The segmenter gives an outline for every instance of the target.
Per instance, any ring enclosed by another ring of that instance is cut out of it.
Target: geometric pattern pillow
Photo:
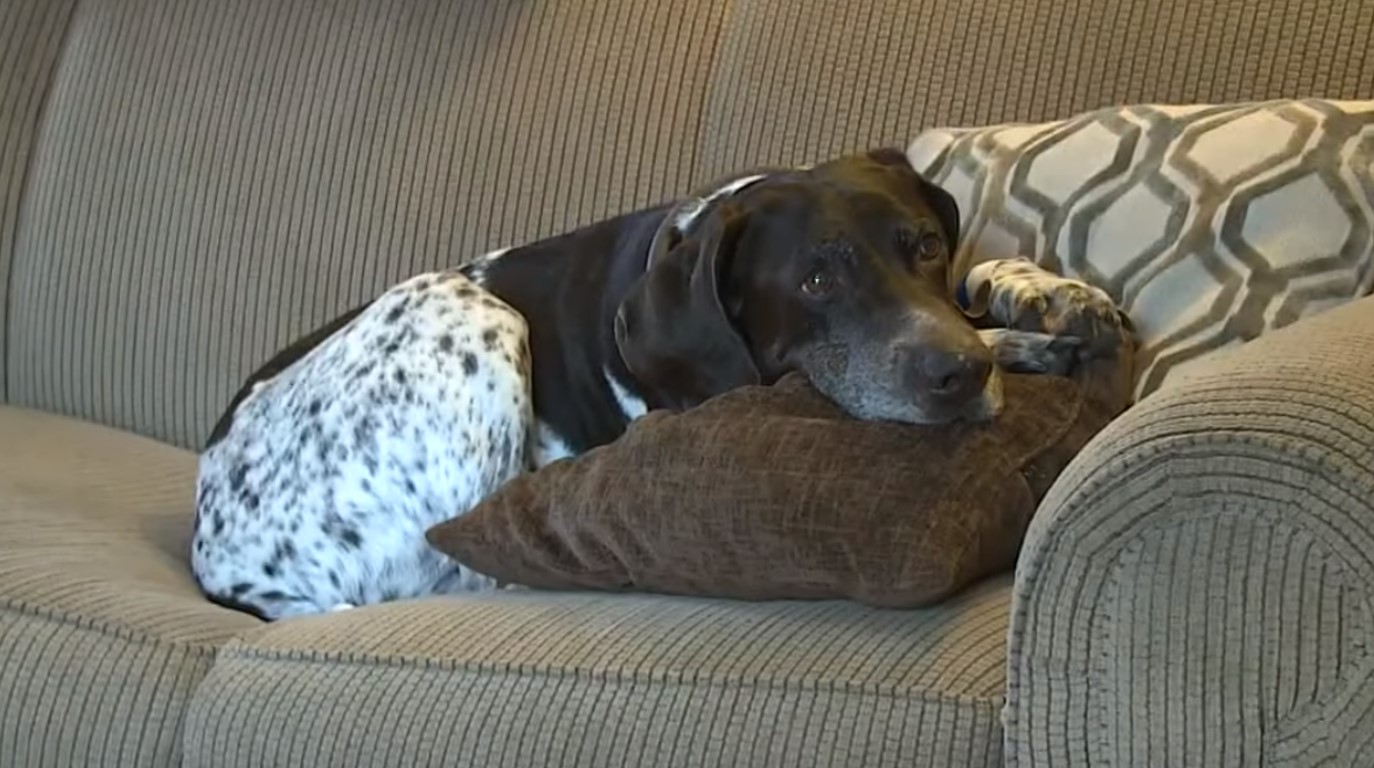
[[[1056,122],[928,130],[915,138],[906,152],[914,167],[945,187],[959,202],[963,223],[956,268],[963,275],[973,264],[990,259],[1025,257],[1055,271],[1086,279],[1107,289],[1132,318],[1138,333],[1136,397],[1144,397],[1197,358],[1369,293],[1374,285],[1374,103],[1309,99],[1221,105],[1139,105],[1101,109]]]

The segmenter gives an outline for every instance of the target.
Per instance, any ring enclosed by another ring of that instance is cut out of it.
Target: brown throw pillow
[[[917,426],[864,422],[847,417],[799,376],[789,376],[774,386],[739,389],[684,413],[654,412],[640,419],[616,442],[512,481],[468,513],[433,527],[427,535],[432,545],[463,564],[505,583],[552,589],[632,590],[745,599],[848,598],[878,606],[913,607],[941,600],[977,580],[1013,567],[1028,522],[1043,494],[1080,448],[1128,404],[1129,355],[1081,366],[1072,378],[1008,374],[1005,412],[990,425]]]

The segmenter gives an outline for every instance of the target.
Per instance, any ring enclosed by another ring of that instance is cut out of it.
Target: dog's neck
[[[577,454],[619,438],[631,421],[656,406],[623,362],[614,335],[614,319],[623,298],[646,269],[650,245],[669,208],[664,206],[621,216],[509,251],[468,270],[479,283],[521,313],[529,325],[534,407],[545,444],[539,453]]]

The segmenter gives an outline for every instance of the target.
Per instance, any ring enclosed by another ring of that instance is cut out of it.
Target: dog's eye
[[[926,233],[921,235],[918,241],[916,251],[918,257],[922,260],[928,260],[936,258],[942,255],[944,250],[944,244],[942,239],[938,235],[931,233]]]
[[[821,267],[809,273],[801,285],[803,291],[813,296],[823,296],[829,293],[833,286],[833,279],[829,272]]]

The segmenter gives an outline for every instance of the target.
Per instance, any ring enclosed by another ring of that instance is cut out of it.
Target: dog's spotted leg
[[[494,588],[492,579],[470,572],[426,543],[425,532],[435,524],[465,513],[525,468],[532,412],[528,323],[518,311],[455,270],[418,275],[392,287],[309,350],[272,375],[238,402],[221,437],[200,455],[192,570],[202,590],[214,601],[273,620],[454,591]]]
[[[1059,276],[1025,259],[987,261],[975,266],[961,283],[957,298],[959,304],[970,317],[985,319],[998,328],[1076,340],[1080,354],[1090,357],[1114,353],[1130,330],[1129,320],[1105,290],[1079,280]],[[1041,344],[1032,338],[1001,341],[1013,357],[1017,348],[1032,349]]]

